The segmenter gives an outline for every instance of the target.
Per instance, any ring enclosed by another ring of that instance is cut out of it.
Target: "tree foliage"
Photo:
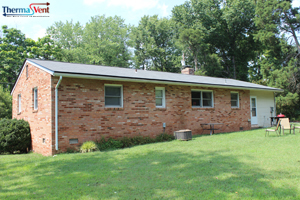
[[[165,18],[159,19],[157,15],[152,16],[145,16],[140,19],[139,25],[132,30],[132,35],[131,35],[133,46],[135,49],[134,54],[135,52],[135,67],[145,69],[150,69],[159,71],[178,72],[180,71],[180,65],[181,53],[180,49],[176,46],[175,41],[176,43],[177,28],[175,24],[172,20]]]
[[[9,91],[7,90],[9,89],[3,88],[1,85],[0,87],[0,119],[2,118],[6,118],[11,119],[12,117],[12,99]]]
[[[47,36],[38,39],[38,41],[35,41],[29,38],[25,38],[25,35],[21,31],[14,28],[9,28],[6,26],[2,26],[2,36],[0,39],[0,83],[6,88],[12,89],[12,86],[16,79],[25,59],[30,58],[42,59],[53,60],[61,57],[60,48],[54,45],[53,41]]]
[[[252,53],[256,46],[253,36],[254,26],[253,19],[255,11],[253,3],[249,0],[242,1],[236,0],[219,1],[215,0],[206,0],[202,1],[196,0],[191,0],[179,6],[175,6],[172,12],[173,14],[173,18],[181,27],[180,39],[179,41],[182,45],[183,51],[192,57],[194,66],[196,70],[200,69],[210,76],[214,76],[231,78],[243,80],[248,80],[248,72],[249,63],[255,55]],[[210,70],[213,66],[216,70]]]
[[[74,23],[72,20],[65,23],[61,22],[55,22],[52,26],[47,29],[47,32],[51,37],[56,45],[61,46],[63,55],[59,60],[67,62],[71,62],[102,65],[111,66],[126,67],[130,66],[131,54],[129,50],[129,40],[130,26],[125,24],[123,19],[117,16],[111,17],[107,17],[103,16],[97,16],[91,17],[90,21],[84,26],[79,23],[80,22]]]
[[[284,93],[278,93],[276,99],[278,111],[286,114],[291,117],[299,116],[300,112],[299,106],[300,84],[300,66],[299,55],[300,51],[299,40],[296,33],[300,31],[300,23],[299,8],[293,8],[291,4],[292,1],[278,0],[270,0],[266,1],[262,0],[258,0],[256,4],[256,16],[254,19],[258,31],[255,37],[261,44],[261,50],[259,53],[257,65],[262,78],[260,82],[262,82],[267,85],[284,89]]]

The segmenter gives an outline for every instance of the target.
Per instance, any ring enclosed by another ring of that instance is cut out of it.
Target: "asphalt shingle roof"
[[[261,85],[233,79],[218,78],[205,76],[189,75],[182,74],[176,73],[153,71],[139,70],[128,68],[114,67],[94,65],[71,63],[60,62],[54,61],[42,60],[30,59],[26,59],[31,62],[39,65],[55,73],[61,73],[83,75],[103,76],[107,77],[124,78],[147,80],[162,81],[184,83],[207,85],[219,86],[228,87],[233,87],[255,89],[265,90],[282,91],[281,89],[269,87]]]

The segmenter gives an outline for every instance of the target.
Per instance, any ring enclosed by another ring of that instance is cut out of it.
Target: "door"
[[[259,123],[257,121],[257,98],[255,96],[251,96],[250,98],[250,102],[251,106],[250,104],[251,114],[251,124],[255,124]]]

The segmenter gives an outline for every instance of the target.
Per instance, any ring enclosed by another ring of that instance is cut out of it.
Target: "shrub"
[[[4,153],[6,152],[13,153],[15,152],[26,153],[31,146],[31,137],[29,124],[28,122],[24,120],[10,119],[1,119],[0,122],[0,153]]]
[[[176,138],[172,135],[166,134],[167,133],[163,133],[161,134],[156,136],[156,140],[155,138],[156,142],[170,141],[175,139]]]
[[[96,143],[92,141],[88,141],[84,142],[80,148],[80,150],[83,154],[84,153],[95,151],[98,149]]]
[[[97,142],[98,149],[101,151],[103,150],[112,149],[118,149],[123,147],[123,145],[121,141],[119,140],[117,140],[110,138],[107,140],[106,141],[103,137],[101,140]]]
[[[121,138],[118,140],[110,138],[109,138],[106,140],[103,138],[97,142],[98,149],[101,151],[104,150],[113,149],[126,148],[138,145],[140,145],[158,142],[169,141],[173,140],[175,136],[164,133],[162,133],[154,138],[138,136],[130,138],[129,137],[125,137]]]

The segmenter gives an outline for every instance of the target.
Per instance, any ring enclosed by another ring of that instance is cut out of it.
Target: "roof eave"
[[[274,88],[264,88],[248,87],[244,87],[232,85],[209,84],[204,84],[192,82],[173,81],[163,80],[161,80],[140,78],[138,78],[123,77],[117,76],[97,75],[85,74],[62,72],[54,72],[53,76],[60,76],[74,78],[98,79],[105,80],[117,81],[138,82],[156,83],[161,84],[185,85],[194,86],[198,86],[200,85],[206,87],[226,88],[239,89],[258,90],[263,91],[261,90],[268,91],[279,92],[283,92],[283,90],[282,89]]]

